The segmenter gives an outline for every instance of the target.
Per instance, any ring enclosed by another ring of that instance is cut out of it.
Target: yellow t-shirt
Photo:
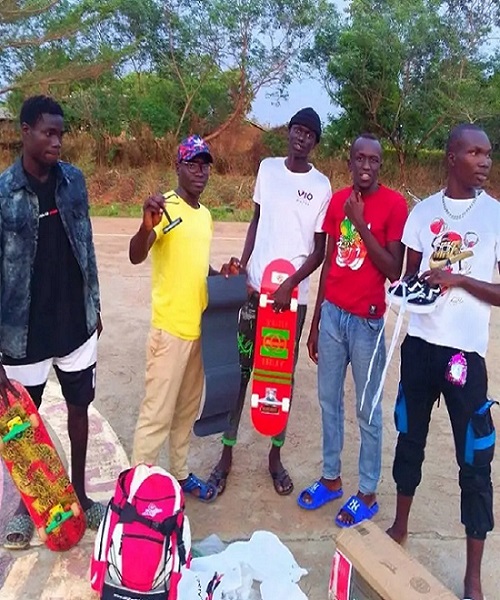
[[[159,225],[155,227],[156,239],[151,249],[152,267],[152,327],[164,330],[177,337],[188,340],[199,339],[201,332],[201,318],[208,301],[206,280],[209,270],[210,248],[213,230],[212,218],[207,208],[201,205],[195,210],[173,191],[165,194],[166,208],[172,220],[181,218],[182,222],[164,235],[162,230],[169,223],[164,215]]]

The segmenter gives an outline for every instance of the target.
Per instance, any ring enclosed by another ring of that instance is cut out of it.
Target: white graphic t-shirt
[[[403,235],[403,243],[410,248],[422,253],[421,273],[435,267],[466,275],[481,281],[492,282],[493,274],[500,259],[500,203],[485,192],[480,193],[474,200],[455,200],[445,197],[442,191],[416,205],[410,214]],[[419,337],[431,343],[477,353],[484,357],[487,351],[489,322],[491,306],[477,299],[461,288],[449,288],[438,300],[435,310],[428,314],[411,314],[408,329],[410,335]]]
[[[297,270],[301,267],[314,248],[314,233],[321,233],[325,214],[332,194],[329,179],[313,167],[306,173],[294,173],[287,169],[284,157],[264,159],[259,168],[254,193],[254,201],[260,205],[260,213],[254,249],[248,265],[248,273],[249,285],[256,291],[260,290],[262,276],[266,266],[274,259],[282,258],[290,261]],[[298,300],[300,304],[307,304],[309,284],[309,277],[299,283],[299,295]]]

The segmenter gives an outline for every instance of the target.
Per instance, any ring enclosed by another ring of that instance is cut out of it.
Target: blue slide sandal
[[[369,520],[378,513],[379,507],[377,501],[370,507],[360,498],[356,495],[352,495],[347,501],[340,510],[335,520],[338,527],[343,528],[348,528],[357,525],[366,520]],[[346,523],[339,519],[340,512],[345,512],[352,516],[353,520],[353,523]]]
[[[217,489],[214,485],[203,481],[192,473],[190,473],[188,477],[181,485],[183,491],[192,495],[203,502],[209,503],[215,500],[217,496]],[[195,494],[195,490],[199,490],[199,492]]]
[[[342,488],[334,491],[329,490],[322,482],[317,481],[310,486],[302,491],[297,498],[297,502],[300,507],[307,510],[315,510],[334,500],[341,498],[343,494]],[[304,497],[306,493],[311,497],[311,502],[307,502]]]

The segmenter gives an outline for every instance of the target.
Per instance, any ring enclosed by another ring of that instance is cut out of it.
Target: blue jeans
[[[327,479],[337,479],[341,474],[341,455],[344,439],[344,387],[347,365],[351,363],[356,395],[356,412],[360,430],[361,444],[359,460],[359,491],[365,494],[375,493],[380,478],[382,445],[382,407],[379,403],[369,424],[373,397],[378,389],[385,362],[385,341],[382,335],[377,348],[377,340],[383,325],[383,319],[365,319],[343,310],[325,300],[321,310],[320,328],[318,344],[318,390],[322,416],[323,438],[323,477]],[[365,394],[364,407],[360,410],[362,397],[368,377],[369,365],[374,358],[370,378]]]

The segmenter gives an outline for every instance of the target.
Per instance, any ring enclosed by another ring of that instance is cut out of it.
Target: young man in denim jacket
[[[0,349],[2,356],[0,367],[0,402],[5,402],[7,390],[12,389],[9,379],[15,379],[25,386],[38,407],[41,403],[43,391],[52,365],[55,369],[68,409],[68,431],[71,443],[72,482],[86,515],[88,527],[96,529],[102,517],[103,506],[89,499],[85,491],[85,468],[88,437],[88,407],[94,398],[97,340],[101,330],[99,286],[86,187],[83,175],[77,168],[59,160],[64,125],[62,108],[52,99],[45,96],[36,96],[25,100],[20,113],[23,148],[22,157],[0,175]],[[7,527],[3,544],[10,549],[23,549],[29,545],[33,532],[33,524],[22,503]]]

